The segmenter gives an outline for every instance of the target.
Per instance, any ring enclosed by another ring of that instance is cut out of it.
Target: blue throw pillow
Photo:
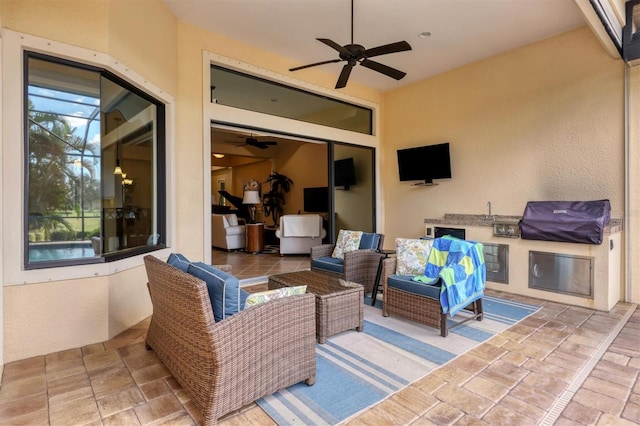
[[[360,242],[359,249],[374,250],[378,249],[380,238],[380,234],[374,233],[366,233],[365,231],[362,235]]]
[[[190,264],[187,272],[204,281],[207,286],[213,310],[215,321],[218,322],[242,310],[249,294],[239,287],[239,280],[235,277],[212,266],[199,262],[195,262]]]
[[[188,272],[188,268],[191,263],[186,257],[180,254],[176,253],[171,253],[167,261],[167,263],[185,272]]]

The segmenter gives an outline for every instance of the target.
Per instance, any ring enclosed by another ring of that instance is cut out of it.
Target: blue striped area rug
[[[380,300],[375,307],[370,306],[370,298],[365,298],[363,332],[349,331],[343,332],[329,338],[325,344],[316,344],[317,358],[316,383],[311,387],[301,382],[257,401],[258,405],[279,425],[333,425],[341,422],[377,403],[426,375],[436,368],[448,362],[537,311],[540,307],[494,297],[484,296],[483,301],[484,321],[472,321],[451,330],[448,337],[442,338],[437,329],[395,317],[382,317]],[[460,313],[449,321],[457,322],[466,314]]]

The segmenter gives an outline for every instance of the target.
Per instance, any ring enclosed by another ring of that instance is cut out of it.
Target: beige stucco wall
[[[390,243],[398,236],[408,237],[422,235],[424,218],[439,218],[447,213],[486,214],[488,201],[492,202],[492,214],[521,215],[528,200],[583,200],[607,198],[611,200],[613,217],[622,218],[624,213],[624,109],[623,62],[607,56],[588,29],[583,28],[469,65],[385,94],[384,106],[382,162],[383,183],[387,206],[385,228]],[[415,187],[406,182],[399,182],[396,155],[396,149],[449,141],[451,145],[452,179],[439,180],[436,187]]]
[[[611,199],[612,217],[623,218],[625,209],[624,63],[607,55],[589,30],[583,28],[454,70],[386,94],[382,162],[384,190],[386,194],[385,244],[391,248],[395,237],[416,237],[424,234],[424,218],[442,218],[445,213],[488,214],[487,202],[492,202],[492,213],[500,215],[521,215],[528,200],[572,200]],[[452,179],[436,181],[437,187],[413,186],[398,179],[396,149],[438,143],[451,142]],[[509,256],[512,270],[528,269],[525,249],[519,256]],[[624,294],[624,279],[620,279],[620,294]],[[568,248],[561,247],[554,251],[563,252]],[[615,276],[624,276],[621,268]]]
[[[5,363],[68,348],[80,347],[107,339],[109,323],[105,321],[109,313],[109,279],[105,277],[97,279],[88,279],[51,283],[42,283],[27,285],[4,287],[4,329]]]
[[[95,273],[85,274],[91,278],[59,279],[60,271],[35,271],[31,276],[41,276],[42,282],[29,279],[27,285],[14,279],[16,264],[21,259],[15,246],[22,238],[12,234],[22,229],[22,210],[14,208],[3,210],[3,294],[2,307],[3,353],[0,364],[33,356],[80,346],[109,339],[151,314],[151,306],[146,285],[146,276],[141,259],[115,262],[106,270],[97,265]],[[166,94],[177,91],[176,21],[161,1],[127,2],[99,0],[43,1],[16,1],[6,0],[0,2],[0,12],[3,28],[67,44],[72,47],[79,47],[110,55],[119,64],[125,64],[151,83],[162,88]],[[17,128],[4,125],[2,145],[3,159],[3,182],[11,182],[6,176],[21,176],[22,160],[8,161],[12,156],[22,152],[22,137],[5,137]],[[12,185],[1,190],[5,205],[16,206],[15,199],[22,199],[22,187]],[[14,75],[3,75],[3,87],[15,86]],[[6,117],[12,112],[5,109],[2,116],[5,123],[17,121]],[[4,102],[10,96],[7,89],[3,94]],[[142,15],[153,19],[139,20]],[[7,253],[13,253],[8,261]]]
[[[108,51],[108,33],[109,3],[104,0],[69,0],[57,2],[46,0],[0,0],[0,12],[3,28],[8,28],[25,33],[50,39],[103,52]]]

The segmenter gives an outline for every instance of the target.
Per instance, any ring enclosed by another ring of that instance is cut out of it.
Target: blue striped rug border
[[[408,382],[387,368],[376,367],[378,371],[374,374],[362,368],[370,363],[367,359],[336,343],[330,337],[324,345],[316,345],[317,357],[317,377],[316,384],[310,387],[303,383],[299,383],[255,402],[279,425],[332,425],[346,420],[404,388],[420,378]],[[479,328],[482,322],[471,321],[453,329],[449,333],[459,335],[476,343],[475,347],[538,311],[542,307],[492,296],[483,296],[484,317],[504,326],[500,331],[492,332]],[[385,344],[400,348],[413,356],[423,359],[435,365],[428,373],[449,362],[466,351],[456,354],[414,338],[385,326],[366,320],[366,315],[363,333]],[[370,305],[371,299],[365,296],[365,304]],[[377,300],[376,307],[381,308],[381,300]],[[456,316],[448,321],[456,322]],[[345,398],[345,391],[351,398]],[[312,398],[320,398],[319,402]]]

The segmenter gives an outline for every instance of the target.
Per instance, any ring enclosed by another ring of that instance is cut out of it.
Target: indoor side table
[[[257,223],[253,224],[246,224],[246,246],[245,251],[249,253],[258,253],[264,250],[264,223]]]

